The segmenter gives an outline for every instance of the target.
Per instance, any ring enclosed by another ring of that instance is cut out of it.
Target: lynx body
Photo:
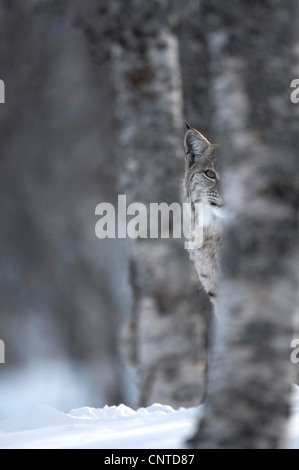
[[[220,188],[219,163],[219,146],[211,144],[205,137],[196,130],[188,127],[184,143],[186,158],[184,182],[184,194],[185,202],[190,203],[192,212],[190,217],[194,217],[194,205],[197,203],[203,203],[203,241],[200,248],[189,250],[190,257],[193,262],[202,285],[212,302],[216,303],[218,292],[219,263],[222,241],[223,209],[223,201]]]

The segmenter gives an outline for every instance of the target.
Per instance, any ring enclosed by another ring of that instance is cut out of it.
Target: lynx
[[[222,242],[222,235],[223,201],[221,194],[219,171],[219,146],[211,144],[201,133],[190,127],[186,122],[187,128],[184,142],[185,154],[184,197],[191,207],[191,217],[194,218],[194,203],[203,203],[203,242],[200,248],[188,250],[190,257],[193,262],[201,283],[204,289],[210,298],[213,304],[216,305],[218,292],[219,260]]]

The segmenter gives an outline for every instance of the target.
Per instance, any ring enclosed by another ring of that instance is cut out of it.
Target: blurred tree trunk
[[[207,40],[205,32],[200,23],[200,13],[198,0],[184,0],[184,8],[180,9],[178,28],[179,49],[182,80],[183,105],[184,117],[191,126],[197,129],[211,141],[215,141],[212,133],[213,129],[211,125],[212,105],[210,97],[210,81],[209,56],[206,44]]]
[[[298,130],[299,108],[290,102],[290,83],[298,74],[298,2],[281,0],[260,2],[232,0],[225,2],[221,0],[202,0],[201,23],[206,32],[211,59],[212,95],[215,109],[214,124],[224,151],[224,176],[225,196],[231,216],[227,222],[222,269],[219,320],[216,337],[214,369],[209,382],[205,415],[191,444],[200,448],[278,448],[283,445],[285,427],[289,413],[289,403],[292,379],[290,356],[290,344],[293,330],[297,288],[295,272],[298,267],[298,203],[299,199]]]
[[[178,25],[178,2],[163,1],[147,2],[113,0],[108,3],[113,14],[114,28],[114,39],[111,50],[116,98],[117,136],[117,152],[120,192],[127,195],[127,202],[141,202],[145,204],[152,202],[181,202],[180,189],[184,163],[182,143],[184,133],[182,87],[177,31]],[[129,241],[129,255],[130,277],[133,293],[133,311],[127,325],[127,340],[131,349],[130,358],[138,366],[140,381],[140,404],[147,405],[155,401],[165,402],[173,406],[198,404],[203,391],[205,354],[204,350],[206,314],[209,310],[209,303],[199,291],[197,277],[191,277],[191,267],[182,240],[139,239]]]
[[[0,107],[1,139],[0,204],[2,219],[0,259],[1,319],[1,336],[6,342],[7,366],[42,361],[70,361],[71,365],[75,364],[78,378],[80,369],[84,369],[84,390],[89,390],[89,403],[93,406],[118,403],[121,399],[118,355],[116,339],[116,298],[112,295],[111,280],[116,270],[113,258],[105,247],[105,241],[100,245],[94,233],[95,220],[94,211],[98,203],[111,197],[114,180],[105,161],[113,159],[110,98],[112,94],[105,66],[100,71],[91,63],[86,49],[82,45],[82,37],[78,37],[71,31],[68,19],[68,7],[71,2],[51,1],[35,2],[19,0],[1,2],[0,12],[1,30],[0,61],[1,77],[6,82],[6,104]]]

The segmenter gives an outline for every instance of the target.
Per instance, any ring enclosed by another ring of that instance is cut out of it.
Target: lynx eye
[[[216,177],[216,176],[215,172],[211,170],[207,170],[205,173],[207,177],[211,179],[215,179]]]

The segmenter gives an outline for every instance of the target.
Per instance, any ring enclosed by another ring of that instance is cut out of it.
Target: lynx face
[[[184,144],[186,156],[185,175],[184,185],[185,187],[185,196],[188,201],[192,203],[202,203],[211,207],[212,212],[218,215],[219,210],[223,205],[223,201],[220,188],[219,163],[219,146],[211,144],[206,138],[195,129],[189,128],[186,133]]]

